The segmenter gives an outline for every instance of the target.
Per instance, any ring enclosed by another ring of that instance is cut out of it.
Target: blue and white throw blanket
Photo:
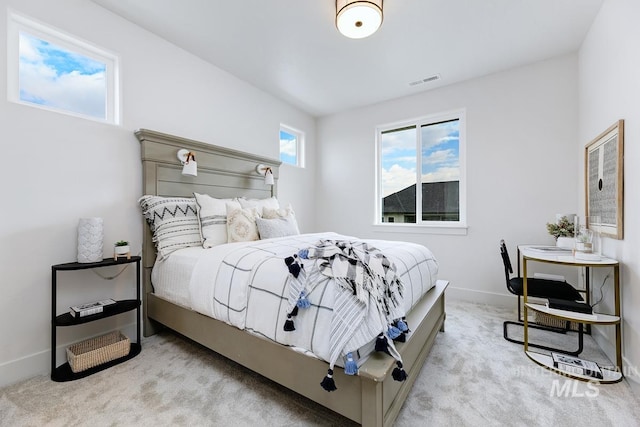
[[[406,377],[400,356],[393,343],[393,339],[403,338],[408,331],[404,318],[403,296],[404,286],[397,274],[396,267],[381,251],[361,240],[321,240],[312,246],[302,250],[285,260],[291,275],[289,286],[289,307],[285,330],[290,331],[295,330],[294,318],[301,314],[302,309],[310,307],[307,297],[320,282],[318,278],[323,275],[333,279],[336,286],[330,334],[330,351],[329,372],[321,384],[328,392],[336,389],[333,378],[333,367],[340,357],[346,357],[345,372],[350,375],[358,372],[352,353],[376,339],[376,350],[388,353],[397,360],[397,367],[393,375],[396,380],[403,381]]]

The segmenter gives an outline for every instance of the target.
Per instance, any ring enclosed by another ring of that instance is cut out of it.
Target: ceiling
[[[366,39],[354,40],[343,37],[335,28],[335,0],[92,0],[100,5],[247,82],[315,116],[322,116],[357,107],[412,94],[545,59],[577,51],[604,0],[388,0],[384,2],[384,21],[378,32]],[[441,79],[425,83],[421,81],[438,73]]]

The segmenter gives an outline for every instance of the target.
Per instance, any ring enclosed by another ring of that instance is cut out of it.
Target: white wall
[[[308,159],[315,156],[315,119],[101,8],[88,0],[1,0],[0,5],[0,69],[6,70],[6,13],[8,8],[91,42],[120,56],[122,72],[123,125],[108,125],[7,102],[0,103],[0,143],[4,159],[0,174],[3,201],[0,225],[0,276],[2,291],[0,302],[0,386],[49,370],[50,324],[50,265],[74,261],[76,257],[76,229],[79,217],[103,216],[105,224],[105,256],[112,254],[111,243],[121,239],[130,240],[136,254],[141,248],[142,220],[136,201],[141,194],[141,169],[139,144],[132,131],[146,128],[275,158],[279,156],[279,123],[284,123],[306,132]],[[59,313],[70,305],[98,298],[125,297],[132,293],[133,268],[112,282],[105,282],[89,271],[61,276]],[[314,225],[313,193],[315,177],[314,161],[307,161],[307,169],[282,166],[279,195],[282,202],[293,204],[302,230],[311,230]],[[68,344],[106,329],[130,327],[134,317],[130,314],[71,328],[59,328],[59,345],[61,350]],[[0,97],[6,100],[6,86],[1,84]],[[102,270],[101,274],[116,274],[119,270]]]
[[[515,305],[507,292],[498,246],[501,237],[507,242],[515,269],[515,245],[527,243],[553,244],[553,239],[547,234],[545,224],[555,220],[555,213],[576,211],[579,161],[574,153],[577,142],[577,57],[572,55],[543,62],[399,99],[323,118],[318,123],[318,153],[320,166],[318,180],[318,228],[364,237],[413,241],[430,247],[440,261],[440,277],[451,281],[449,295],[477,301]],[[373,231],[375,172],[375,126],[449,110],[465,108],[467,121],[468,232],[465,236]]]
[[[637,45],[640,35],[638,20],[640,16],[640,3],[636,0],[606,0],[591,28],[579,52],[579,138],[577,154],[582,162],[584,146],[619,119],[624,119],[624,240],[604,239],[603,250],[606,255],[619,259],[622,263],[621,271],[623,324],[623,354],[627,377],[639,387],[640,347],[640,262],[640,220],[640,197],[637,190],[637,184],[640,180],[640,75],[640,52]],[[600,328],[602,346],[609,350],[610,358],[613,353],[612,343],[615,342],[611,328]],[[608,286],[604,306],[611,309],[613,300],[610,286]],[[594,278],[596,283],[601,283],[602,279],[601,275]],[[582,190],[580,204],[584,204],[584,192]]]

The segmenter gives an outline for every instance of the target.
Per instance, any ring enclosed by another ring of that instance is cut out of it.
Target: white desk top
[[[555,263],[582,266],[613,266],[618,264],[617,260],[602,256],[597,259],[584,259],[575,257],[572,250],[557,248],[552,246],[534,245],[519,245],[518,249],[524,258],[534,260]]]

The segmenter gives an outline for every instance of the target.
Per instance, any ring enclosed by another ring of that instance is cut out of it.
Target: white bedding
[[[328,340],[334,295],[330,279],[324,278],[325,283],[308,296],[312,307],[300,311],[295,320],[296,331],[284,332],[283,325],[287,315],[287,282],[290,276],[284,262],[285,258],[313,245],[321,239],[350,240],[355,238],[334,233],[317,233],[262,240],[254,242],[231,243],[206,249],[198,248],[187,248],[176,251],[162,261],[157,261],[152,273],[153,292],[163,298],[224,322],[283,344],[306,350],[325,360],[329,361],[329,344]],[[430,250],[421,245],[404,242],[364,239],[371,245],[381,250],[396,266],[398,275],[404,285],[404,311],[408,312],[426,292],[436,284],[438,264]],[[357,359],[365,357],[362,353]]]

